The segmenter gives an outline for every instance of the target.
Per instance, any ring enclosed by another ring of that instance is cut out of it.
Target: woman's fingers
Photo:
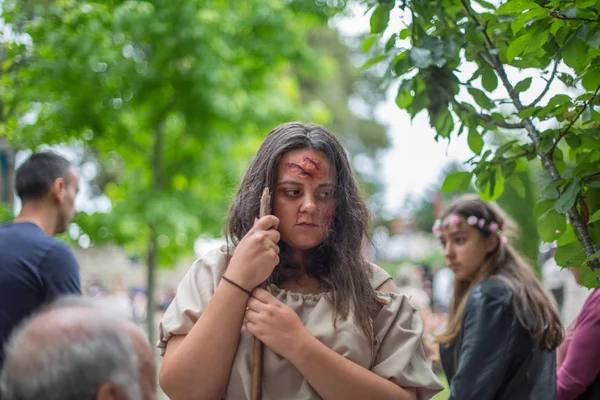
[[[259,312],[264,309],[264,307],[265,303],[253,297],[252,297],[248,300],[247,304],[247,308],[256,312]]]
[[[249,309],[246,310],[245,316],[248,321],[252,321],[251,322],[256,324],[258,322],[260,315],[260,313],[249,308]]]
[[[276,230],[278,228],[279,224],[279,219],[276,217],[272,215],[268,215],[261,218],[257,221],[255,223],[253,229],[257,230],[258,229],[267,231],[272,229]]]
[[[253,300],[258,301],[264,304],[276,304],[280,302],[271,294],[271,293],[264,289],[260,288],[253,289],[252,296],[254,299],[250,298],[249,303]]]

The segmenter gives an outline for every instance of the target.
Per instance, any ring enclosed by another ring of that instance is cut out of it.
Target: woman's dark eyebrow
[[[300,182],[291,180],[288,180],[284,181],[277,183],[277,186],[282,185],[289,185],[304,186],[304,184]],[[326,187],[331,187],[334,185],[331,183],[324,183],[326,184],[322,184],[318,185],[319,188]]]
[[[291,185],[303,186],[304,185],[300,182],[289,180],[285,181],[284,181],[277,183],[277,186],[282,185],[288,184]]]

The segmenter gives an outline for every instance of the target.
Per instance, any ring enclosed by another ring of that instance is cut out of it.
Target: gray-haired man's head
[[[150,348],[142,332],[131,322],[96,300],[83,298],[64,298],[29,320],[12,334],[6,348],[6,360],[0,378],[0,399],[5,400],[32,400],[36,399],[57,400],[106,399],[135,400],[155,400],[156,381],[154,362]]]

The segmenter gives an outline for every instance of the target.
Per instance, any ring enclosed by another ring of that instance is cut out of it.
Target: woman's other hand
[[[253,292],[253,296],[248,302],[245,316],[247,320],[246,327],[249,333],[256,337],[268,347],[286,359],[291,361],[294,356],[300,354],[302,346],[311,335],[304,325],[297,314],[289,307],[278,300],[270,293],[263,289],[257,289]]]

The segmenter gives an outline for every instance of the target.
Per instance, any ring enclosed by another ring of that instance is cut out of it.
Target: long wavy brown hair
[[[381,307],[374,289],[370,285],[369,278],[371,267],[364,258],[361,251],[363,238],[368,236],[368,223],[370,216],[365,202],[359,190],[344,148],[334,135],[321,126],[296,122],[289,122],[276,127],[267,136],[254,157],[243,178],[230,210],[227,225],[227,240],[235,247],[252,227],[255,219],[259,214],[261,192],[267,185],[273,194],[277,181],[278,166],[283,155],[293,150],[306,149],[322,152],[330,162],[332,171],[335,178],[333,194],[336,202],[336,212],[323,242],[309,251],[308,263],[305,270],[308,275],[317,279],[327,291],[326,296],[334,307],[334,325],[338,318],[345,320],[352,309],[358,323],[371,343],[373,339],[372,318]],[[268,283],[280,284],[289,279],[297,278],[300,268],[292,259],[290,249],[280,241],[280,261],[269,278]]]
[[[436,338],[441,343],[451,346],[455,344],[460,331],[466,303],[471,290],[483,281],[489,279],[497,279],[507,284],[513,293],[513,305],[514,311],[520,323],[534,341],[550,351],[555,348],[561,343],[563,336],[563,329],[558,312],[528,264],[524,261],[508,242],[499,239],[496,249],[488,253],[482,265],[473,279],[469,281],[463,280],[454,280],[453,295],[449,308],[449,318],[446,330]],[[452,214],[460,216],[466,219],[471,216],[482,218],[488,222],[496,222],[504,234],[511,231],[515,226],[499,207],[494,204],[484,202],[476,196],[465,196],[452,203],[440,218],[444,219]],[[495,234],[486,227],[482,228],[474,227],[485,237]]]

